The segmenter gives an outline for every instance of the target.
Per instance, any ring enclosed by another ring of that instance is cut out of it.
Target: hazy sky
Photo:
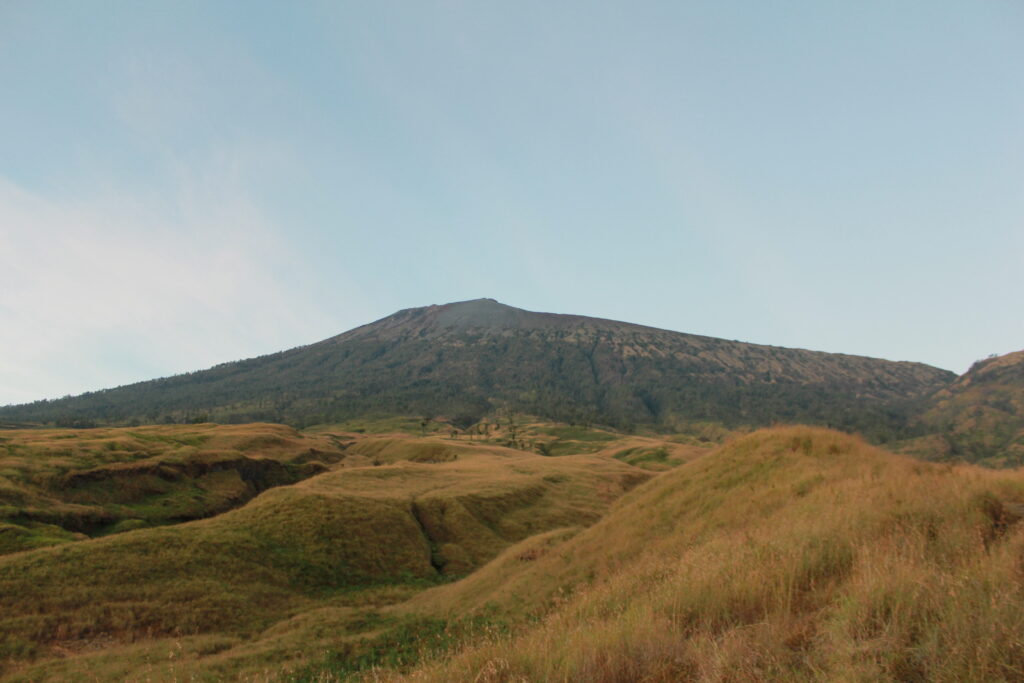
[[[0,404],[53,397],[191,370],[316,341],[405,308],[487,296],[527,309],[592,315],[732,339],[925,362],[961,372],[982,356],[1024,348],[1024,4],[1018,0],[655,2],[241,2],[0,0]]]

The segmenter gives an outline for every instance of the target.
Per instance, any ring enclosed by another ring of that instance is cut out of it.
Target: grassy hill
[[[268,489],[243,506],[205,520],[129,531],[94,539],[0,556],[0,659],[13,679],[86,677],[92,651],[105,662],[101,679],[138,676],[156,651],[163,657],[169,644],[184,640],[197,656],[222,653],[224,672],[261,665],[268,650],[277,666],[297,654],[293,643],[282,652],[281,638],[292,638],[295,618],[306,629],[327,629],[324,619],[352,635],[371,634],[380,627],[406,621],[378,615],[375,608],[474,571],[513,544],[542,532],[594,523],[617,497],[652,475],[612,458],[584,454],[553,458],[502,447],[439,439],[395,435],[367,438],[345,448],[344,458],[322,473],[295,484]],[[204,670],[218,669],[215,662],[203,662]],[[27,671],[23,665],[42,660]]]
[[[210,419],[219,422],[275,421],[300,426],[378,416],[412,415],[447,416],[463,428],[504,409],[567,422],[607,425],[626,429],[647,425],[670,432],[691,421],[715,421],[731,426],[801,421],[854,429],[877,439],[895,435],[904,427],[913,402],[950,383],[955,375],[927,365],[742,343],[580,316],[528,312],[485,299],[403,311],[322,342],[259,358],[230,363],[199,372],[71,397],[0,409],[0,420],[71,426]]]
[[[882,452],[849,435],[808,428],[782,428],[754,433],[660,476],[623,497],[603,520],[570,538],[548,537],[526,552],[508,553],[464,581],[422,593],[406,606],[427,613],[505,613],[523,626],[473,639],[455,655],[401,674],[374,676],[374,680],[454,681],[567,680],[606,681],[834,680],[911,681],[1021,680],[1024,663],[1024,592],[1019,565],[1024,548],[1024,474],[923,463]],[[332,680],[329,666],[320,680]]]
[[[906,444],[905,450],[916,455],[936,459],[956,459],[1003,467],[1024,465],[1024,350],[980,361],[948,387],[938,391],[925,403],[923,412],[918,419],[920,430],[931,434]]]
[[[325,435],[303,435],[286,426],[265,424],[229,426],[203,424],[186,426],[149,426],[136,428],[73,430],[10,430],[0,433],[0,554],[140,528],[209,517],[239,506],[270,487],[290,484],[326,470],[329,465],[343,459],[345,443]]]

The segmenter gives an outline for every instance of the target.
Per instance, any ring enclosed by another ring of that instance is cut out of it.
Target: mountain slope
[[[923,430],[935,434],[922,440],[908,451],[932,457],[961,459],[1001,466],[1019,466],[1024,464],[1024,350],[979,361],[948,387],[938,391],[925,404],[920,420]]]
[[[315,344],[259,358],[220,365],[209,370],[51,401],[0,408],[0,420],[62,423],[180,420],[201,414],[218,421],[274,420],[295,424],[310,424],[373,414],[447,415],[467,424],[501,407],[568,421],[597,421],[620,427],[642,424],[670,425],[681,420],[709,419],[732,424],[765,424],[777,421],[805,421],[883,433],[902,423],[909,403],[948,384],[955,375],[926,365],[736,342],[587,317],[530,312],[484,299],[408,310]]]

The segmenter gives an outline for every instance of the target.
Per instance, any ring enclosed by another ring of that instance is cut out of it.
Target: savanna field
[[[783,427],[731,432],[706,424],[676,435],[640,435],[526,419],[457,430],[442,422],[397,419],[296,430],[278,425],[188,425],[90,430],[4,431],[0,493],[3,497],[0,566],[0,643],[4,680],[497,681],[1024,680],[1024,473],[916,460],[869,445],[858,437],[821,428]]]

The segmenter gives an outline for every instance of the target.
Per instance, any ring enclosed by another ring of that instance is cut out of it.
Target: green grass
[[[457,459],[461,446],[455,442],[431,440],[378,438],[365,440],[355,444],[349,449],[349,453],[355,455],[361,455],[368,458],[376,465],[404,461],[427,463],[436,463],[453,461]]]
[[[386,416],[384,417],[369,417],[334,423],[314,425],[303,430],[305,433],[318,434],[333,432],[346,432],[371,435],[388,434],[404,434],[413,436],[437,434],[447,435],[451,427],[446,421],[432,419],[424,426],[422,417],[406,416]]]
[[[538,433],[549,435],[561,440],[569,440],[581,442],[604,442],[613,441],[621,437],[619,435],[602,430],[592,428],[588,428],[581,425],[570,426],[568,425],[546,425],[537,429]]]
[[[59,526],[51,524],[35,523],[15,524],[0,522],[0,554],[4,554],[65,543],[81,539],[79,535],[68,531]],[[0,507],[0,515],[4,515],[4,511]],[[9,512],[9,516],[18,516]]]
[[[442,656],[466,641],[474,638],[500,636],[508,634],[508,624],[502,620],[485,616],[476,616],[460,619],[449,619],[433,617],[389,617],[369,625],[380,629],[379,635],[346,642],[341,646],[324,652],[319,659],[310,662],[287,675],[287,680],[297,683],[312,683],[326,679],[339,680],[350,678],[357,674],[384,668],[392,670],[406,670],[424,660]]]
[[[612,457],[635,466],[641,467],[652,464],[667,464],[670,460],[670,455],[668,451],[664,446],[658,447],[644,447],[628,448],[618,452]]]
[[[111,635],[129,642],[140,637],[218,632],[236,635],[251,634],[296,611],[334,593],[382,583],[399,583],[435,576],[421,531],[404,507],[389,502],[347,497],[298,496],[284,489],[274,489],[253,505],[206,521],[156,529],[145,529],[87,542],[11,555],[0,560],[0,592],[6,617],[0,627],[0,658],[18,654],[26,640],[38,644]]]

